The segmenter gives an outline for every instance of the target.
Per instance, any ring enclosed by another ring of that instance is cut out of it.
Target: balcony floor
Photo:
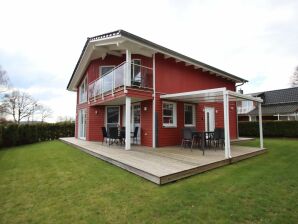
[[[238,146],[232,145],[231,147],[232,159],[224,159],[224,151],[220,149],[215,150],[211,149],[205,151],[205,156],[202,155],[202,151],[194,148],[192,152],[190,149],[182,149],[178,146],[168,147],[163,147],[155,149],[143,146],[132,146],[132,150],[125,151],[123,147],[116,145],[109,146],[100,142],[94,142],[81,140],[74,138],[61,138],[60,140],[77,148],[78,148],[87,153],[131,172],[140,176],[157,184],[163,184],[171,182],[229,164],[258,155],[263,154],[267,150],[251,147]]]

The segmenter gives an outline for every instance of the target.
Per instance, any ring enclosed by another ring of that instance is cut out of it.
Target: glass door
[[[139,103],[137,104],[133,104],[132,107],[132,111],[131,116],[132,114],[131,121],[131,131],[134,132],[136,126],[137,128],[138,126],[137,140],[137,144],[141,144],[141,134],[140,136],[141,130],[141,107]]]
[[[210,107],[206,107],[205,110],[205,131],[209,132],[213,132],[215,128],[215,117],[214,108]]]
[[[107,132],[108,132],[110,127],[118,127],[120,124],[120,107],[118,106],[107,106],[106,109],[106,124]]]
[[[86,111],[84,108],[83,110],[79,110],[79,125],[78,132],[79,138],[84,139],[86,139]]]

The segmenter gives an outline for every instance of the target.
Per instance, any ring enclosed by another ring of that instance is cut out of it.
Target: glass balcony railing
[[[113,69],[101,77],[100,77],[89,84],[88,92],[89,100],[96,97],[102,97],[109,93],[114,93],[118,89],[125,86],[125,77],[125,73],[127,64],[128,63],[124,62]],[[131,83],[126,86],[130,86],[134,88],[138,88],[153,89],[153,76],[151,68],[131,63]]]

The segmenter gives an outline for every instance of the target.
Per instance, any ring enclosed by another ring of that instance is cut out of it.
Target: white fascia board
[[[160,98],[164,99],[168,99],[177,97],[181,97],[185,96],[185,97],[189,96],[193,96],[203,94],[213,93],[217,93],[217,92],[222,94],[222,93],[227,90],[226,89],[225,87],[221,88],[218,88],[210,89],[195,91],[186,92],[170,94],[161,95]]]
[[[234,96],[234,97],[243,99],[252,101],[257,102],[263,103],[262,102],[264,101],[259,97],[254,97],[246,95],[231,91],[228,90],[227,92],[230,96]]]
[[[195,66],[196,66],[206,71],[213,72],[214,74],[218,74],[223,77],[228,79],[236,81],[241,81],[239,80],[233,79],[232,77],[228,76],[217,71],[212,70],[214,69],[207,68],[199,64],[195,63],[192,62],[181,58],[160,50],[152,47],[150,46],[139,42],[126,37],[124,37],[125,39],[138,44],[146,47],[153,50],[153,51],[162,53],[163,54],[176,59],[192,65]]]
[[[84,52],[73,78],[68,89],[68,90],[72,91],[76,91],[77,89],[75,86],[80,79],[82,74],[86,68],[87,66],[88,61],[95,47],[105,46],[109,45],[116,44],[116,45],[121,43],[124,41],[122,37],[118,35],[114,36],[108,37],[102,39],[98,39],[90,41],[89,42]]]

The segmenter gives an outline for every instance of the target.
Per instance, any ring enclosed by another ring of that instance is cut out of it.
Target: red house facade
[[[217,127],[228,127],[230,139],[237,138],[237,112],[236,101],[228,101],[224,108],[224,95],[213,94],[220,91],[229,92],[235,96],[236,84],[248,82],[243,79],[173,51],[122,30],[117,31],[86,39],[86,43],[68,85],[68,90],[77,92],[76,120],[75,137],[89,141],[103,141],[102,127],[125,127],[126,133],[130,133],[135,127],[139,127],[137,144],[153,147],[161,147],[181,144],[182,128],[187,127],[194,127],[200,131],[212,131]],[[130,149],[131,143],[130,136],[126,136],[126,149]],[[224,117],[228,117],[226,124]]]

